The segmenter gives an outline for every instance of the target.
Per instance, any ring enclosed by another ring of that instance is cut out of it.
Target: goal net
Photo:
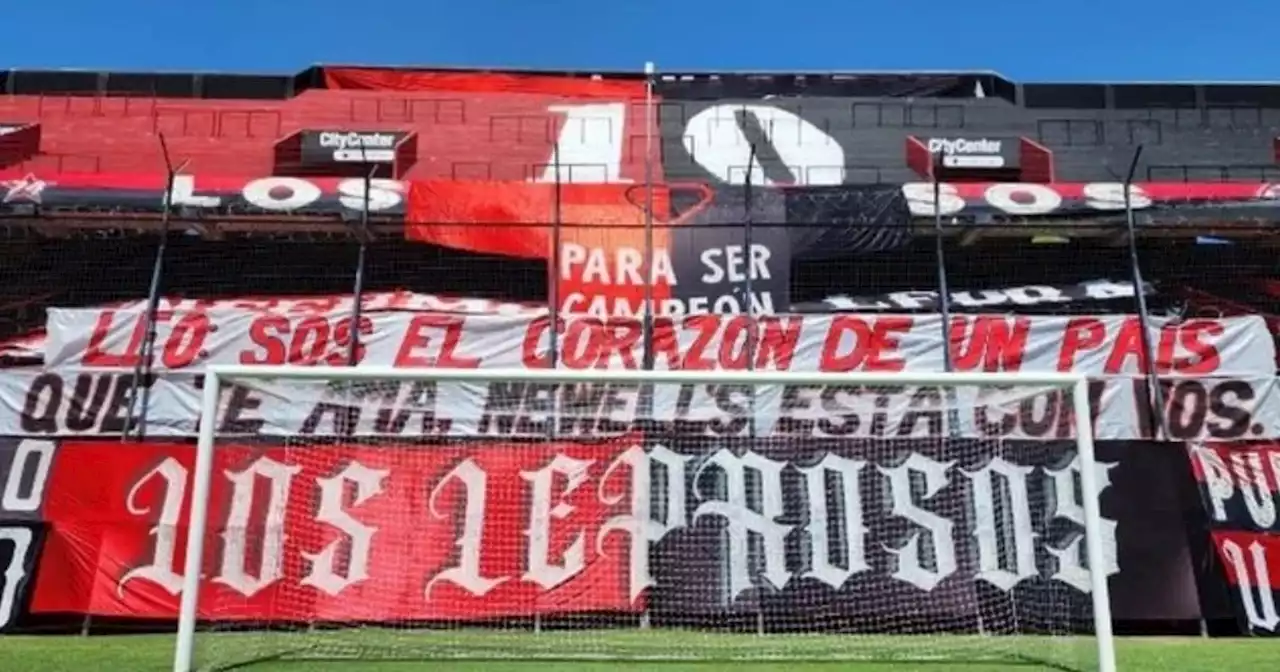
[[[1114,524],[1101,518],[1098,493],[1106,487],[1107,465],[1094,462],[1085,383],[1073,376],[1006,374],[817,374],[709,371],[418,370],[224,367],[206,376],[191,508],[176,670],[225,668],[296,659],[307,670],[329,661],[504,659],[679,661],[842,661],[880,665],[992,661],[1084,670],[1113,670],[1106,577],[1114,571]]]

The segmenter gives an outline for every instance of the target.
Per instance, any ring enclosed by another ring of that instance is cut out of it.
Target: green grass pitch
[[[1040,651],[1063,645],[1026,638],[951,639],[932,636],[926,643],[910,637],[707,636],[693,633],[651,632],[583,632],[566,635],[579,645],[589,641],[593,649],[623,653],[632,661],[574,659],[573,654],[557,657],[556,650],[573,651],[554,642],[557,637],[450,633],[447,646],[422,649],[423,659],[406,661],[376,660],[388,650],[412,651],[419,642],[440,637],[410,633],[383,633],[316,634],[276,635],[230,634],[204,635],[199,647],[217,649],[220,657],[254,657],[257,648],[323,642],[324,651],[336,654],[330,659],[272,660],[237,668],[250,671],[370,670],[376,672],[411,672],[430,670],[475,672],[601,672],[617,670],[667,672],[761,672],[767,670],[802,672],[846,670],[853,672],[889,672],[960,669],[966,672],[1008,672],[1058,668],[1050,666],[983,661],[983,649],[1009,650],[1011,640]],[[146,672],[170,670],[174,638],[166,635],[107,635],[99,636],[0,636],[0,670],[20,672]],[[1280,642],[1266,639],[1120,638],[1117,643],[1119,669],[1123,672],[1212,672],[1278,669]],[[966,652],[951,660],[891,662],[909,651],[932,650],[952,644]],[[701,661],[657,660],[681,653],[713,659]],[[490,655],[484,660],[463,660],[476,655]],[[546,660],[521,659],[538,656]]]

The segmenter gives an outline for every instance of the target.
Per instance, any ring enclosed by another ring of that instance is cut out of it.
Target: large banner
[[[294,381],[268,381],[227,388],[219,428],[226,433],[434,436],[620,436],[636,430],[730,436],[851,437],[995,436],[1017,438],[1067,438],[1074,432],[1062,394],[1046,390],[938,389],[900,386],[731,386],[719,384],[647,386],[596,384],[536,385],[504,380],[486,384],[387,382],[359,387]],[[639,369],[644,357],[642,324],[633,318],[557,320],[516,310],[500,316],[401,311],[370,312],[353,328],[349,312],[296,303],[282,312],[243,306],[169,307],[161,312],[146,409],[148,431],[154,435],[193,434],[199,406],[198,373],[208,364],[344,366],[358,332],[357,364],[401,367]],[[1155,437],[1162,423],[1171,437],[1231,439],[1280,436],[1280,393],[1275,375],[1275,345],[1263,319],[1256,316],[1156,322],[1151,335],[1166,391],[1163,423],[1151,416],[1138,319],[1124,315],[1076,317],[954,316],[950,328],[951,361],[959,371],[1078,371],[1098,378],[1090,391],[1097,437],[1120,439]],[[658,369],[877,372],[945,370],[939,315],[843,315],[701,316],[655,319],[652,356]],[[143,312],[137,309],[50,309],[43,369],[12,369],[0,376],[0,434],[75,435],[111,433],[122,426],[143,337]]]
[[[643,358],[642,322],[632,318],[565,317],[556,323],[527,315],[450,315],[397,311],[365,315],[354,328],[349,311],[303,309],[288,312],[216,307],[160,311],[152,372],[195,371],[210,364],[345,365],[354,331],[360,333],[356,364],[403,367],[636,369]],[[653,342],[656,369],[877,372],[944,371],[943,332],[940,315],[851,314],[847,315],[699,315],[655,318]],[[985,315],[953,317],[948,333],[956,371],[1074,371],[1096,376],[1145,374],[1141,330],[1137,317],[1116,315],[1070,317]],[[1276,344],[1260,315],[1183,321],[1153,316],[1151,336],[1158,373],[1185,376],[1276,372]],[[145,311],[137,309],[50,308],[48,318],[44,365],[52,369],[98,370],[134,368],[143,341]]]
[[[1228,584],[1236,590],[1233,599],[1242,627],[1250,633],[1273,636],[1280,635],[1280,553],[1280,523],[1277,518],[1277,507],[1280,503],[1280,442],[1222,443],[1191,444],[1188,450],[1212,528],[1211,537]]]
[[[724,618],[763,617],[770,628],[815,627],[808,615],[821,612],[847,627],[947,630],[1089,627],[1089,585],[1077,488],[1079,465],[1070,442],[993,444],[960,440],[924,445],[870,442],[643,441],[629,438],[593,443],[394,445],[226,445],[215,455],[200,616],[212,620],[314,620],[469,619],[546,614],[650,612],[656,623],[722,623]],[[179,600],[194,453],[188,444],[28,441],[23,462],[33,464],[29,503],[50,528],[31,597],[31,611],[173,619]],[[1158,444],[1100,444],[1104,555],[1117,619],[1195,619],[1199,613],[1171,484],[1157,464],[1168,449]]]

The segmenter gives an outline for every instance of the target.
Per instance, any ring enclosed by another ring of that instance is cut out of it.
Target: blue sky
[[[992,69],[1020,81],[1141,80],[1280,80],[1280,11],[1275,0],[1236,0],[1208,3],[1185,0],[1027,0],[1021,1],[837,0],[683,0],[425,0],[411,1],[261,0],[47,0],[43,2],[8,2],[0,15],[0,67],[295,72],[312,63],[338,63],[604,69],[638,69],[649,59],[663,69],[869,70],[874,69]]]

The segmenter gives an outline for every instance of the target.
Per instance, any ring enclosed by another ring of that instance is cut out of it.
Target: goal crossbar
[[[1087,378],[1081,374],[1056,372],[822,372],[694,370],[595,370],[502,368],[486,369],[455,369],[372,367],[343,368],[286,366],[218,365],[205,369],[180,609],[173,670],[180,672],[193,670],[198,600],[217,424],[216,419],[223,380],[376,381],[488,382],[510,380],[538,383],[595,383],[664,385],[694,384],[748,385],[753,386],[789,385],[824,386],[847,385],[919,386],[930,387],[997,386],[1045,387],[1070,390],[1080,470],[1088,562],[1092,569],[1106,566],[1101,542],[1102,528],[1097,474],[1090,466],[1096,463]],[[1100,672],[1115,672],[1115,658],[1108,587],[1105,571],[1090,571],[1090,580],[1094,631]]]

